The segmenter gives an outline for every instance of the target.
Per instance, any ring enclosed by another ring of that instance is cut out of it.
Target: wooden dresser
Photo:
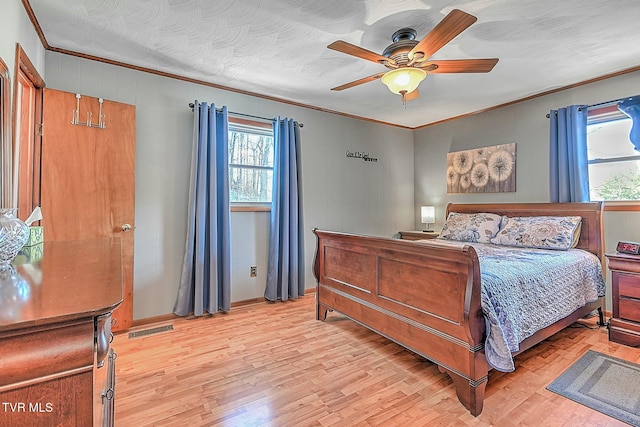
[[[606,255],[609,261],[608,265],[612,276],[612,315],[609,326],[609,340],[631,346],[640,346],[640,256],[629,255],[616,253]]]
[[[114,384],[115,354],[109,348],[112,336],[110,314],[122,301],[121,243],[119,237],[87,241],[66,241],[44,242],[42,259],[31,264],[17,265],[11,278],[5,270],[0,280],[0,426],[96,426],[113,424]]]

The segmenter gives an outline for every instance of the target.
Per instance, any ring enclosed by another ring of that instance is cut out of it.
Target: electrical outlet
[[[250,277],[256,277],[257,275],[257,266],[251,266],[250,269]]]

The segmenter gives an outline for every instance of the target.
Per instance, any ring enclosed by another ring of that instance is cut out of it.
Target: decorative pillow
[[[558,217],[544,216],[522,217],[508,217],[504,216],[502,220],[501,228],[495,237],[491,239],[491,243],[502,245],[547,249],[566,250],[576,246],[580,235],[581,223],[581,216],[576,216]]]
[[[490,243],[490,239],[495,236],[499,230],[502,216],[490,213],[478,213],[470,214],[451,212],[448,217],[439,236],[442,239],[468,242],[485,243]]]

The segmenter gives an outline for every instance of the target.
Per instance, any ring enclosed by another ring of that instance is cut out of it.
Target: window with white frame
[[[272,126],[255,123],[249,124],[245,121],[230,119],[228,140],[230,202],[243,203],[272,203],[272,188],[274,168],[274,139]]]
[[[640,153],[634,149],[629,137],[632,121],[627,115],[618,110],[617,104],[599,107],[591,107],[588,112],[587,136],[588,156],[588,168],[590,192],[590,201],[617,201],[640,200]]]

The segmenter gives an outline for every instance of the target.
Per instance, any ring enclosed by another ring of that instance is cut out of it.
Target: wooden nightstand
[[[613,314],[609,324],[609,340],[631,346],[640,346],[640,256],[616,253],[606,255],[609,261],[609,268],[612,274],[612,304]]]
[[[400,239],[411,240],[415,240],[434,239],[439,236],[439,232],[432,231],[426,232],[417,230],[415,231],[399,231]]]

